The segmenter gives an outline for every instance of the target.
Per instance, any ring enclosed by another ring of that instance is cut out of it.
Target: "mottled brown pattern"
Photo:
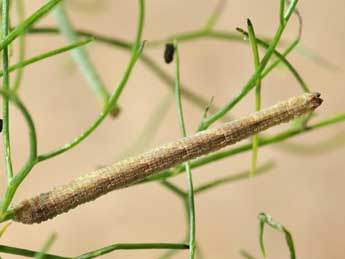
[[[157,148],[138,156],[127,159],[77,178],[68,184],[58,187],[46,193],[41,194],[35,197],[21,202],[14,207],[15,215],[14,220],[20,222],[28,224],[37,223],[47,220],[76,207],[81,204],[91,201],[113,190],[126,187],[135,183],[140,180],[157,172],[228,146],[275,125],[286,122],[311,111],[318,107],[322,102],[317,93],[306,93],[247,116],[224,124],[217,128],[209,129],[191,136],[176,141]]]

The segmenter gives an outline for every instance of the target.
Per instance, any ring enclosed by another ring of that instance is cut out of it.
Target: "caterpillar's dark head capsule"
[[[173,44],[172,43],[168,43],[165,45],[164,58],[165,62],[168,64],[172,62],[173,61],[174,51],[175,49]]]

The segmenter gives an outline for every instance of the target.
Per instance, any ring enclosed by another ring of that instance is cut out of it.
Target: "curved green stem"
[[[231,100],[220,110],[214,114],[208,117],[203,120],[199,127],[199,131],[206,129],[215,122],[222,117],[228,112],[241,100],[252,90],[255,86],[256,81],[261,77],[261,74],[265,68],[267,64],[274,52],[276,47],[277,46],[286,26],[289,17],[288,15],[285,24],[280,24],[271,43],[268,48],[256,71],[236,96]],[[297,4],[298,0],[294,0],[290,2]],[[292,6],[296,5],[291,4]]]
[[[25,106],[19,98],[9,92],[6,92],[2,90],[0,92],[1,95],[6,96],[16,105],[22,114],[28,126],[29,130],[29,146],[30,144],[29,155],[27,161],[22,168],[18,173],[18,174],[13,177],[8,186],[5,193],[0,205],[0,215],[2,221],[9,219],[11,212],[6,212],[9,206],[18,187],[28,174],[36,162],[37,160],[37,137],[34,123],[29,112]]]
[[[189,257],[190,259],[194,259],[195,255],[195,242],[196,244],[195,235],[195,212],[194,191],[192,174],[189,162],[185,162],[185,170],[187,175],[188,183],[188,201],[189,227],[189,252],[190,250]],[[182,104],[180,88],[180,82],[181,84],[180,75],[180,68],[179,55],[178,46],[176,41],[174,41],[175,55],[174,54],[175,59],[176,69],[176,81],[175,85],[177,109],[178,109],[178,115],[179,123],[181,131],[183,137],[187,136],[184,119]]]
[[[174,84],[175,86],[174,78],[166,72],[151,58],[143,53],[140,58],[144,65],[148,67],[151,71],[155,73],[159,79],[165,83],[169,88],[172,92],[174,89]],[[89,37],[93,37],[96,41],[123,49],[128,51],[132,49],[132,44],[128,41],[116,38],[113,38],[86,31],[81,30],[77,30],[78,35]],[[209,100],[203,97],[197,93],[190,90],[184,85],[181,85],[181,93],[185,98],[193,103],[202,109],[205,109],[209,104]],[[38,28],[31,28],[28,32],[35,34],[35,33],[56,34],[59,32],[57,28],[51,27],[40,27]],[[210,105],[210,111],[214,112],[220,109],[214,105]],[[148,42],[145,47],[145,48],[151,44]],[[230,116],[225,119],[230,120]]]
[[[10,73],[14,71],[19,70],[22,68],[53,56],[64,53],[65,52],[79,47],[86,44],[90,43],[94,39],[90,38],[89,38],[82,40],[69,45],[65,46],[64,47],[49,51],[39,55],[29,58],[11,66],[8,68],[8,72]],[[0,77],[3,76],[4,72],[3,70],[0,70]],[[12,90],[15,91],[15,88]]]
[[[134,243],[132,244],[125,243],[121,244],[116,244],[90,252],[80,256],[74,258],[77,259],[89,259],[97,257],[111,252],[115,250],[128,250],[149,249],[189,249],[188,245],[181,243]]]
[[[250,20],[251,19],[247,19],[247,26],[248,30],[249,40],[253,54],[254,68],[256,70],[258,69],[260,64],[260,60],[256,37],[255,33],[254,28]],[[250,175],[255,176],[257,160],[258,156],[259,134],[257,134],[252,137],[253,150],[252,155],[252,159]],[[257,83],[256,81],[255,98],[255,103],[256,111],[259,111],[261,108],[261,78],[258,78]]]
[[[121,80],[109,99],[108,103],[103,110],[92,124],[81,134],[69,143],[65,145],[47,153],[38,156],[38,162],[54,157],[69,150],[80,143],[94,131],[103,121],[112,109],[116,105],[119,98],[123,90],[127,83],[135,65],[141,53],[142,49],[141,39],[142,35],[144,20],[144,0],[139,0],[139,17],[135,43],[133,47],[131,57],[124,74]]]
[[[0,41],[0,50],[2,50],[18,37],[24,33],[27,29],[38,21],[60,2],[62,0],[50,0],[21,23],[16,27],[4,38]]]
[[[18,59],[18,63],[19,63],[23,62],[25,58],[26,46],[26,39],[24,34],[23,34],[19,36]],[[18,22],[21,23],[25,19],[24,8],[24,0],[16,0],[16,9],[18,18]],[[14,82],[12,87],[14,92],[17,92],[21,84],[23,76],[24,70],[25,69],[21,68],[17,70],[17,71]]]
[[[7,183],[9,184],[13,176],[13,170],[11,154],[11,148],[9,126],[9,99],[7,95],[3,95],[3,140],[5,161],[6,169]],[[3,85],[2,87],[3,91],[9,91],[10,87],[9,68],[8,70],[9,65],[9,61],[8,46],[4,46],[2,53],[2,61],[4,74],[3,79]],[[6,38],[8,34],[9,28],[9,0],[2,0],[2,28],[1,32],[2,38]]]
[[[71,52],[73,58],[79,69],[91,88],[95,93],[100,101],[103,107],[106,106],[109,98],[109,94],[96,69],[91,61],[87,52],[85,48],[78,48]],[[78,41],[78,33],[74,29],[72,24],[69,18],[66,13],[62,3],[61,3],[54,9],[53,13],[60,31],[63,36],[68,44],[74,43]]]

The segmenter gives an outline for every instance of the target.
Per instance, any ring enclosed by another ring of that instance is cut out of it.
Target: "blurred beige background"
[[[269,173],[257,178],[223,186],[196,197],[197,229],[197,240],[201,247],[204,258],[240,258],[238,251],[244,248],[260,259],[257,234],[258,224],[257,215],[264,210],[287,227],[293,235],[298,258],[345,258],[343,234],[345,230],[344,175],[344,147],[310,155],[284,152],[278,145],[260,149],[259,164],[271,160],[276,161],[276,167]],[[38,250],[52,231],[58,233],[58,239],[51,250],[55,254],[73,256],[114,243],[135,242],[180,242],[184,237],[186,225],[183,207],[179,199],[156,182],[115,192],[47,222],[37,225],[13,224],[1,240],[2,244]],[[108,119],[85,141],[71,151],[38,165],[24,182],[15,197],[16,201],[49,190],[99,166],[115,162],[134,142],[159,101],[169,93],[168,88],[148,69],[139,61],[120,100],[122,112],[117,120]],[[70,141],[91,123],[99,111],[99,103],[67,53],[30,66],[26,69],[20,94],[31,111],[37,126],[40,154]],[[328,70],[295,53],[288,57],[312,89],[321,92],[325,101],[318,113],[318,120],[344,111],[345,52],[344,1],[305,1],[300,1],[299,8],[304,20],[302,45],[319,54],[337,66],[338,70]],[[206,98],[213,96],[217,105],[222,105],[235,95],[253,72],[250,48],[246,44],[206,39],[180,45],[182,82]],[[106,35],[133,40],[137,19],[137,1],[112,0],[66,0],[66,5],[75,27]],[[147,0],[144,39],[155,40],[179,32],[196,30],[202,27],[218,1],[198,1]],[[246,17],[251,18],[259,35],[272,36],[278,23],[278,0],[257,0],[229,1],[216,29],[233,31],[238,26],[245,27]],[[112,90],[121,77],[130,53],[94,42],[87,48],[107,86]],[[263,82],[263,105],[267,106],[301,92],[294,78],[284,69],[278,69]],[[196,185],[223,175],[228,175],[250,168],[250,152],[193,170]],[[19,113],[12,108],[11,125],[15,167],[19,168],[26,158],[28,145],[25,125]],[[173,103],[148,148],[179,138],[179,133],[176,109]],[[66,44],[61,36],[36,35],[27,37],[28,57]],[[290,258],[282,235],[268,229],[265,237],[269,259]],[[292,142],[311,144],[317,143],[345,130],[344,123],[293,138]],[[203,112],[189,102],[183,101],[189,133],[196,129]],[[118,251],[102,258],[157,258],[163,251]],[[254,110],[254,99],[251,93],[232,113],[239,117]],[[153,50],[147,49],[145,53],[155,58],[171,75],[175,69],[162,63],[162,48]],[[283,38],[291,41],[295,35],[297,23],[294,17]],[[27,14],[33,13],[44,1],[27,1]],[[172,181],[186,188],[186,177],[182,175]],[[50,15],[41,21],[39,25],[55,25]],[[187,258],[187,251],[182,251],[174,258]],[[287,127],[282,126],[270,131],[277,132]],[[4,254],[3,258],[18,258]]]

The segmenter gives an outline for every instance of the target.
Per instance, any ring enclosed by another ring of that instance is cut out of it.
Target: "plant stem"
[[[37,251],[30,250],[26,249],[19,248],[10,246],[0,245],[0,253],[3,253],[15,255],[32,258],[34,258],[37,253]],[[65,257],[51,254],[45,254],[44,259],[74,259],[70,257]]]
[[[1,90],[0,93],[2,96],[6,96],[15,104],[22,114],[28,126],[29,130],[29,143],[30,147],[29,154],[27,161],[17,175],[15,175],[10,182],[7,188],[0,205],[0,216],[1,220],[5,220],[11,217],[11,212],[6,212],[9,206],[18,187],[28,174],[37,161],[37,137],[34,123],[31,116],[29,112],[25,106],[18,97],[8,92]]]
[[[193,193],[198,194],[209,190],[215,187],[226,184],[245,179],[247,179],[250,174],[250,170],[248,170],[237,174],[223,177],[213,180],[209,182],[196,187],[195,188]],[[274,163],[270,162],[265,164],[260,167],[257,168],[255,177],[256,176],[267,172],[274,167]]]
[[[58,234],[54,233],[53,234],[52,233],[44,244],[41,250],[42,251],[37,252],[35,256],[35,259],[42,259],[46,258],[46,254],[56,240],[57,239],[57,235]]]
[[[10,118],[9,113],[9,97],[3,94],[3,139],[5,162],[6,168],[7,184],[9,185],[13,176],[13,170],[11,154],[11,148],[9,126],[10,122],[9,121]],[[2,59],[4,75],[3,78],[3,85],[2,87],[3,91],[9,91],[10,87],[10,81],[8,68],[9,64],[8,50],[8,46],[4,46],[2,53]],[[1,29],[2,38],[6,38],[8,34],[9,30],[9,0],[2,0],[2,31]]]
[[[95,67],[92,63],[85,48],[79,48],[72,51],[72,56],[79,69],[89,84],[92,90],[95,92],[103,107],[106,106],[109,98],[109,94],[97,71]],[[78,41],[78,34],[74,30],[72,25],[63,7],[62,2],[54,9],[53,13],[57,22],[58,27],[62,34],[65,38],[68,44],[74,43]]]
[[[77,137],[69,143],[65,144],[65,145],[47,153],[38,156],[38,161],[40,162],[56,156],[69,150],[77,145],[81,142],[93,132],[101,123],[106,117],[112,109],[116,105],[119,98],[127,83],[135,65],[141,53],[142,49],[142,44],[141,40],[143,28],[144,20],[144,0],[139,0],[139,15],[137,31],[135,43],[132,50],[132,54],[124,74],[118,85],[113,92],[110,97],[108,103],[102,112],[98,116],[94,122],[82,133]]]
[[[81,46],[89,43],[93,40],[92,38],[88,38],[60,48],[46,52],[31,58],[21,61],[18,63],[13,65],[8,68],[8,72],[10,73],[16,70],[20,70],[22,68],[40,61],[48,58],[71,50],[77,48]],[[0,70],[0,76],[3,76],[4,72],[3,70]],[[15,91],[15,89],[12,90]]]
[[[136,250],[141,249],[139,250],[154,249],[188,249],[188,245],[181,243],[135,243],[131,244],[127,243],[122,243],[124,244],[116,244],[93,251],[77,257],[74,258],[77,259],[88,259],[95,258],[102,255],[109,253],[115,250]]]
[[[280,24],[273,39],[266,52],[261,62],[259,67],[246,84],[237,95],[220,110],[219,111],[203,120],[199,127],[199,131],[203,130],[207,128],[215,122],[222,117],[236,105],[242,98],[246,96],[253,87],[255,87],[255,84],[258,78],[260,78],[262,72],[266,66],[271,57],[274,52],[275,48],[279,42],[279,41],[286,26],[286,24],[290,15],[288,15],[286,19],[286,23]],[[294,0],[291,2],[291,6],[296,6],[293,3],[297,4],[298,0]],[[292,12],[294,9],[288,10]]]
[[[18,37],[24,34],[24,33],[27,29],[38,21],[60,2],[62,0],[50,0],[21,23],[8,34],[5,38],[0,41],[0,50],[2,50]]]
[[[254,28],[250,20],[248,18],[247,23],[247,24],[249,39],[253,55],[254,65],[254,69],[256,70],[258,69],[260,64],[260,60],[256,38]],[[252,159],[250,175],[255,177],[257,159],[258,155],[259,137],[258,133],[252,137],[253,150],[252,155]],[[256,83],[255,96],[255,101],[256,111],[259,111],[261,108],[261,80],[262,79],[258,78]]]
[[[189,258],[194,259],[195,255],[195,210],[194,199],[193,180],[189,162],[185,162],[185,168],[186,172],[188,181],[188,201],[189,223],[189,252],[190,250]],[[176,72],[176,83],[175,87],[176,95],[176,100],[178,112],[179,123],[181,131],[182,136],[185,137],[187,136],[184,119],[183,112],[181,97],[180,86],[180,69],[179,54],[177,42],[175,40],[174,44],[175,52],[174,58],[175,56]]]
[[[26,41],[25,34],[23,34],[19,36],[19,40],[18,57],[18,63],[19,63],[23,62],[25,58],[26,46]],[[25,18],[24,9],[24,0],[16,0],[16,8],[18,19],[18,23],[22,23],[23,22]],[[21,84],[23,76],[24,70],[25,69],[21,68],[17,71],[14,82],[13,87],[12,87],[14,92],[17,92]]]

